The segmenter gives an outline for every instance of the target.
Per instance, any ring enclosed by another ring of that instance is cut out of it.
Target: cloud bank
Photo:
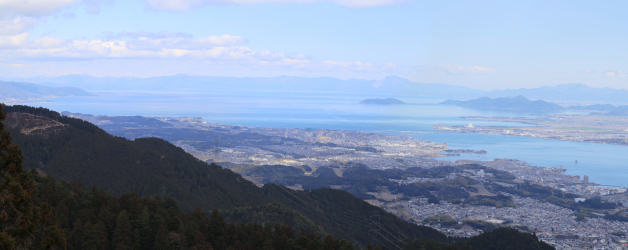
[[[27,16],[36,17],[48,15],[61,9],[69,6],[75,3],[77,0],[0,0],[0,16]]]
[[[66,40],[54,37],[45,37],[30,39],[26,32],[0,38],[0,51],[5,57],[21,59],[38,60],[70,60],[127,59],[186,59],[219,61],[230,60],[241,60],[259,63],[296,63],[305,61],[297,57],[291,57],[284,54],[265,50],[255,50],[245,46],[246,40],[239,36],[225,34],[216,36],[196,37],[185,35],[168,36],[144,34],[121,39]]]
[[[106,33],[96,38],[63,38],[52,35],[40,37],[29,32],[34,26],[52,16],[67,10],[85,9],[89,13],[100,12],[100,6],[114,0],[0,0],[0,75],[36,75],[80,74],[113,75],[125,74],[150,76],[154,75],[188,73],[186,74],[270,75],[282,74],[310,76],[326,75],[340,77],[364,77],[388,75],[392,64],[377,64],[361,61],[329,59],[317,59],[299,54],[292,54],[250,47],[246,38],[237,35],[229,34],[196,37],[190,34],[167,32],[132,32]],[[350,7],[370,7],[393,4],[404,0],[214,0],[146,0],[150,8],[174,11],[182,11],[205,5],[214,4],[314,3],[323,2]]]

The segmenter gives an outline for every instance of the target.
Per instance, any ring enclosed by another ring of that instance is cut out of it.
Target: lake
[[[453,149],[482,149],[487,151],[486,155],[469,154],[453,157],[443,157],[444,161],[463,159],[488,161],[498,158],[510,158],[524,161],[532,165],[562,167],[566,168],[568,174],[583,176],[588,175],[590,181],[601,184],[628,187],[628,146],[562,141],[499,135],[465,134],[437,131],[431,128],[434,124],[463,125],[470,122],[458,117],[465,116],[503,116],[508,114],[476,111],[453,106],[437,105],[443,100],[435,99],[423,99],[401,98],[408,105],[374,106],[358,104],[360,100],[369,97],[320,93],[291,93],[239,92],[173,93],[148,92],[97,92],[92,96],[64,98],[57,98],[42,102],[24,104],[34,106],[42,106],[59,112],[64,111],[98,115],[131,115],[176,117],[185,116],[203,117],[207,122],[260,127],[305,128],[316,128],[363,131],[399,135],[405,135],[424,140],[446,143]],[[473,121],[473,125],[526,126],[525,124]]]

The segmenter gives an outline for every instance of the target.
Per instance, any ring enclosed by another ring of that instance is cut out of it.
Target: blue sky
[[[601,87],[628,88],[628,1],[428,1],[396,0],[193,0],[168,1],[162,0],[0,0],[0,74],[7,78],[77,74],[101,76],[136,76],[140,77],[179,74],[234,76],[271,76],[284,75],[376,79],[395,74],[418,82],[436,82],[486,89],[541,86],[568,83],[581,83]]]

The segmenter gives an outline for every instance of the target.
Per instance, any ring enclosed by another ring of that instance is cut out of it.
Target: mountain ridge
[[[80,88],[63,86],[52,87],[39,84],[13,81],[0,81],[0,89],[3,89],[0,93],[0,101],[4,100],[8,101],[27,100],[36,99],[58,97],[85,96],[90,95],[88,92]]]
[[[21,82],[30,82],[50,87],[71,86],[79,86],[89,91],[137,91],[149,89],[153,90],[184,91],[233,90],[241,90],[282,93],[288,92],[335,93],[379,97],[397,96],[402,97],[417,97],[449,99],[469,99],[483,97],[504,97],[522,95],[529,99],[540,99],[572,104],[593,104],[609,102],[617,104],[628,104],[628,90],[608,87],[594,87],[580,83],[571,83],[531,88],[519,88],[488,90],[482,90],[456,85],[437,83],[425,83],[413,81],[397,76],[389,76],[378,80],[358,79],[341,79],[330,77],[308,77],[288,76],[266,77],[234,77],[212,76],[175,75],[148,77],[97,77],[86,75],[67,75],[56,77],[37,77],[20,79]]]
[[[195,208],[208,212],[214,209],[228,210],[245,207],[253,208],[273,203],[282,204],[317,224],[326,232],[333,233],[335,237],[365,244],[376,244],[390,249],[394,249],[409,242],[393,241],[381,236],[382,232],[375,228],[386,228],[388,234],[393,233],[397,240],[410,240],[424,237],[428,237],[442,241],[449,241],[447,237],[430,228],[409,223],[340,190],[306,191],[295,191],[282,187],[270,185],[260,188],[227,169],[204,163],[167,142],[157,138],[142,138],[132,141],[110,135],[88,122],[63,116],[58,113],[41,108],[37,109],[24,106],[4,106],[11,119],[20,119],[26,114],[30,116],[38,116],[40,120],[52,120],[65,124],[62,130],[47,130],[42,133],[22,133],[22,129],[33,125],[29,123],[33,119],[19,120],[7,120],[8,128],[18,145],[23,149],[25,166],[29,169],[36,169],[48,175],[66,181],[75,181],[84,185],[98,187],[117,195],[130,192],[135,192],[142,196],[168,196],[177,200],[184,211],[189,211]],[[359,214],[371,214],[382,220],[374,221]],[[304,228],[299,225],[290,225],[299,228]],[[35,125],[42,124],[39,120]]]

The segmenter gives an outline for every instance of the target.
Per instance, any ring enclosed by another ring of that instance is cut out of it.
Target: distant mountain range
[[[73,87],[51,87],[38,84],[18,82],[0,81],[0,101],[5,101],[20,100],[42,98],[58,97],[77,96],[84,96],[89,95],[89,93],[79,88]]]
[[[574,110],[589,111],[593,113],[598,113],[606,115],[623,116],[627,116],[628,114],[628,105],[619,105],[601,104],[598,104],[594,105],[587,105],[575,106],[571,106],[568,108]]]
[[[376,105],[395,105],[404,104],[406,103],[402,101],[394,98],[372,98],[370,99],[365,99],[359,102],[361,103],[359,104]]]
[[[562,106],[555,103],[539,100],[531,100],[522,96],[518,96],[514,97],[506,97],[492,98],[484,97],[475,99],[460,101],[462,100],[448,100],[441,103],[447,105],[454,105],[466,108],[487,111],[492,111],[509,113],[528,114],[541,114],[556,113],[566,111],[581,111],[588,112],[592,114],[604,115],[623,116],[628,115],[628,105],[620,105],[622,106],[607,104],[581,105],[567,106]]]
[[[628,104],[628,90],[609,88],[596,88],[581,84],[562,84],[564,85],[549,86],[536,88],[522,89],[513,89],[499,90],[487,92],[484,96],[493,97],[515,96],[520,95],[530,99],[540,99],[548,101],[567,103],[607,103]]]
[[[568,104],[598,104],[602,103],[623,104],[628,104],[628,90],[608,88],[596,88],[581,84],[567,84],[534,88],[510,89],[487,91],[452,85],[433,83],[420,83],[393,76],[378,80],[349,79],[345,80],[328,77],[321,77],[313,78],[288,76],[272,77],[223,77],[178,75],[142,78],[124,77],[96,77],[81,75],[66,75],[66,76],[42,78],[26,78],[19,81],[36,83],[44,86],[53,87],[74,86],[90,91],[201,91],[266,92],[276,95],[298,93],[329,93],[378,98],[397,97],[427,98],[438,99],[470,99],[484,97],[496,98],[500,97],[521,96],[531,99],[539,99]]]
[[[457,98],[470,98],[479,96],[484,92],[463,87],[443,84],[419,83],[413,82],[403,78],[395,77],[388,77],[379,81],[355,79],[342,80],[336,78],[322,77],[314,78],[283,76],[279,77],[251,77],[245,78],[225,77],[189,76],[181,75],[145,78],[105,77],[96,77],[77,75],[72,75],[53,78],[28,79],[24,81],[40,83],[49,86],[79,86],[89,91],[195,91],[266,92],[276,95],[280,94],[301,93],[341,94],[359,96],[385,97],[396,96],[402,97],[407,96],[414,97],[437,98],[445,96],[453,96]]]

